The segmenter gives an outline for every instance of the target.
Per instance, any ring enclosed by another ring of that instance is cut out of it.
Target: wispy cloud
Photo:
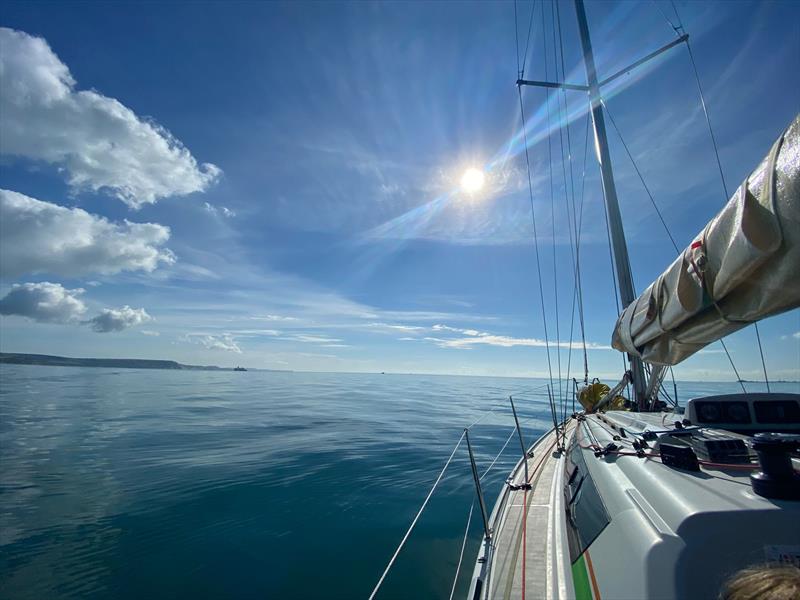
[[[187,342],[200,345],[210,350],[220,350],[233,353],[242,354],[242,351],[235,339],[229,334],[224,334],[220,336],[204,334],[186,334],[182,339]]]
[[[290,322],[299,320],[296,317],[276,315],[270,314],[264,315],[255,315],[248,317],[252,320],[259,320],[277,322]]]
[[[225,206],[220,205],[216,206],[208,202],[204,202],[204,210],[212,215],[216,217],[232,218],[236,216],[237,213],[231,209]]]
[[[461,333],[464,337],[453,338],[425,337],[424,340],[432,342],[443,348],[466,349],[471,349],[479,345],[495,346],[508,348],[517,346],[536,347],[554,347],[578,349],[582,349],[581,342],[551,341],[535,338],[521,338],[504,335],[499,335],[467,329],[461,330],[454,328],[441,329],[441,331],[452,331]],[[586,346],[588,350],[613,350],[610,346],[589,342]]]

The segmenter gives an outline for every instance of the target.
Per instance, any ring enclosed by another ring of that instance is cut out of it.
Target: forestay
[[[674,365],[711,343],[753,322],[800,306],[800,115],[798,115],[760,164],[741,185],[726,205],[661,276],[622,312],[615,327],[612,342],[614,348],[640,357],[649,364]]]

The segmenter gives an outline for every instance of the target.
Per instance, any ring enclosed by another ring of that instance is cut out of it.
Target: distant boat
[[[234,369],[234,371],[247,371],[247,369],[243,367],[237,366]]]

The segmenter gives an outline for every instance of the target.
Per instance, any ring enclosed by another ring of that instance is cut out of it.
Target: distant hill
[[[232,371],[234,369],[215,366],[205,366],[187,365],[168,360],[130,359],[74,358],[48,355],[15,353],[0,353],[0,364],[21,364],[32,365],[55,366],[94,367],[121,368],[156,369],[179,370],[209,370]]]

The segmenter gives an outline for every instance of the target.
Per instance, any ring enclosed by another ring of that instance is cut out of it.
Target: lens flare
[[[483,171],[475,168],[469,168],[463,173],[461,180],[461,186],[464,191],[470,194],[478,193],[483,187],[485,182],[485,175]]]

